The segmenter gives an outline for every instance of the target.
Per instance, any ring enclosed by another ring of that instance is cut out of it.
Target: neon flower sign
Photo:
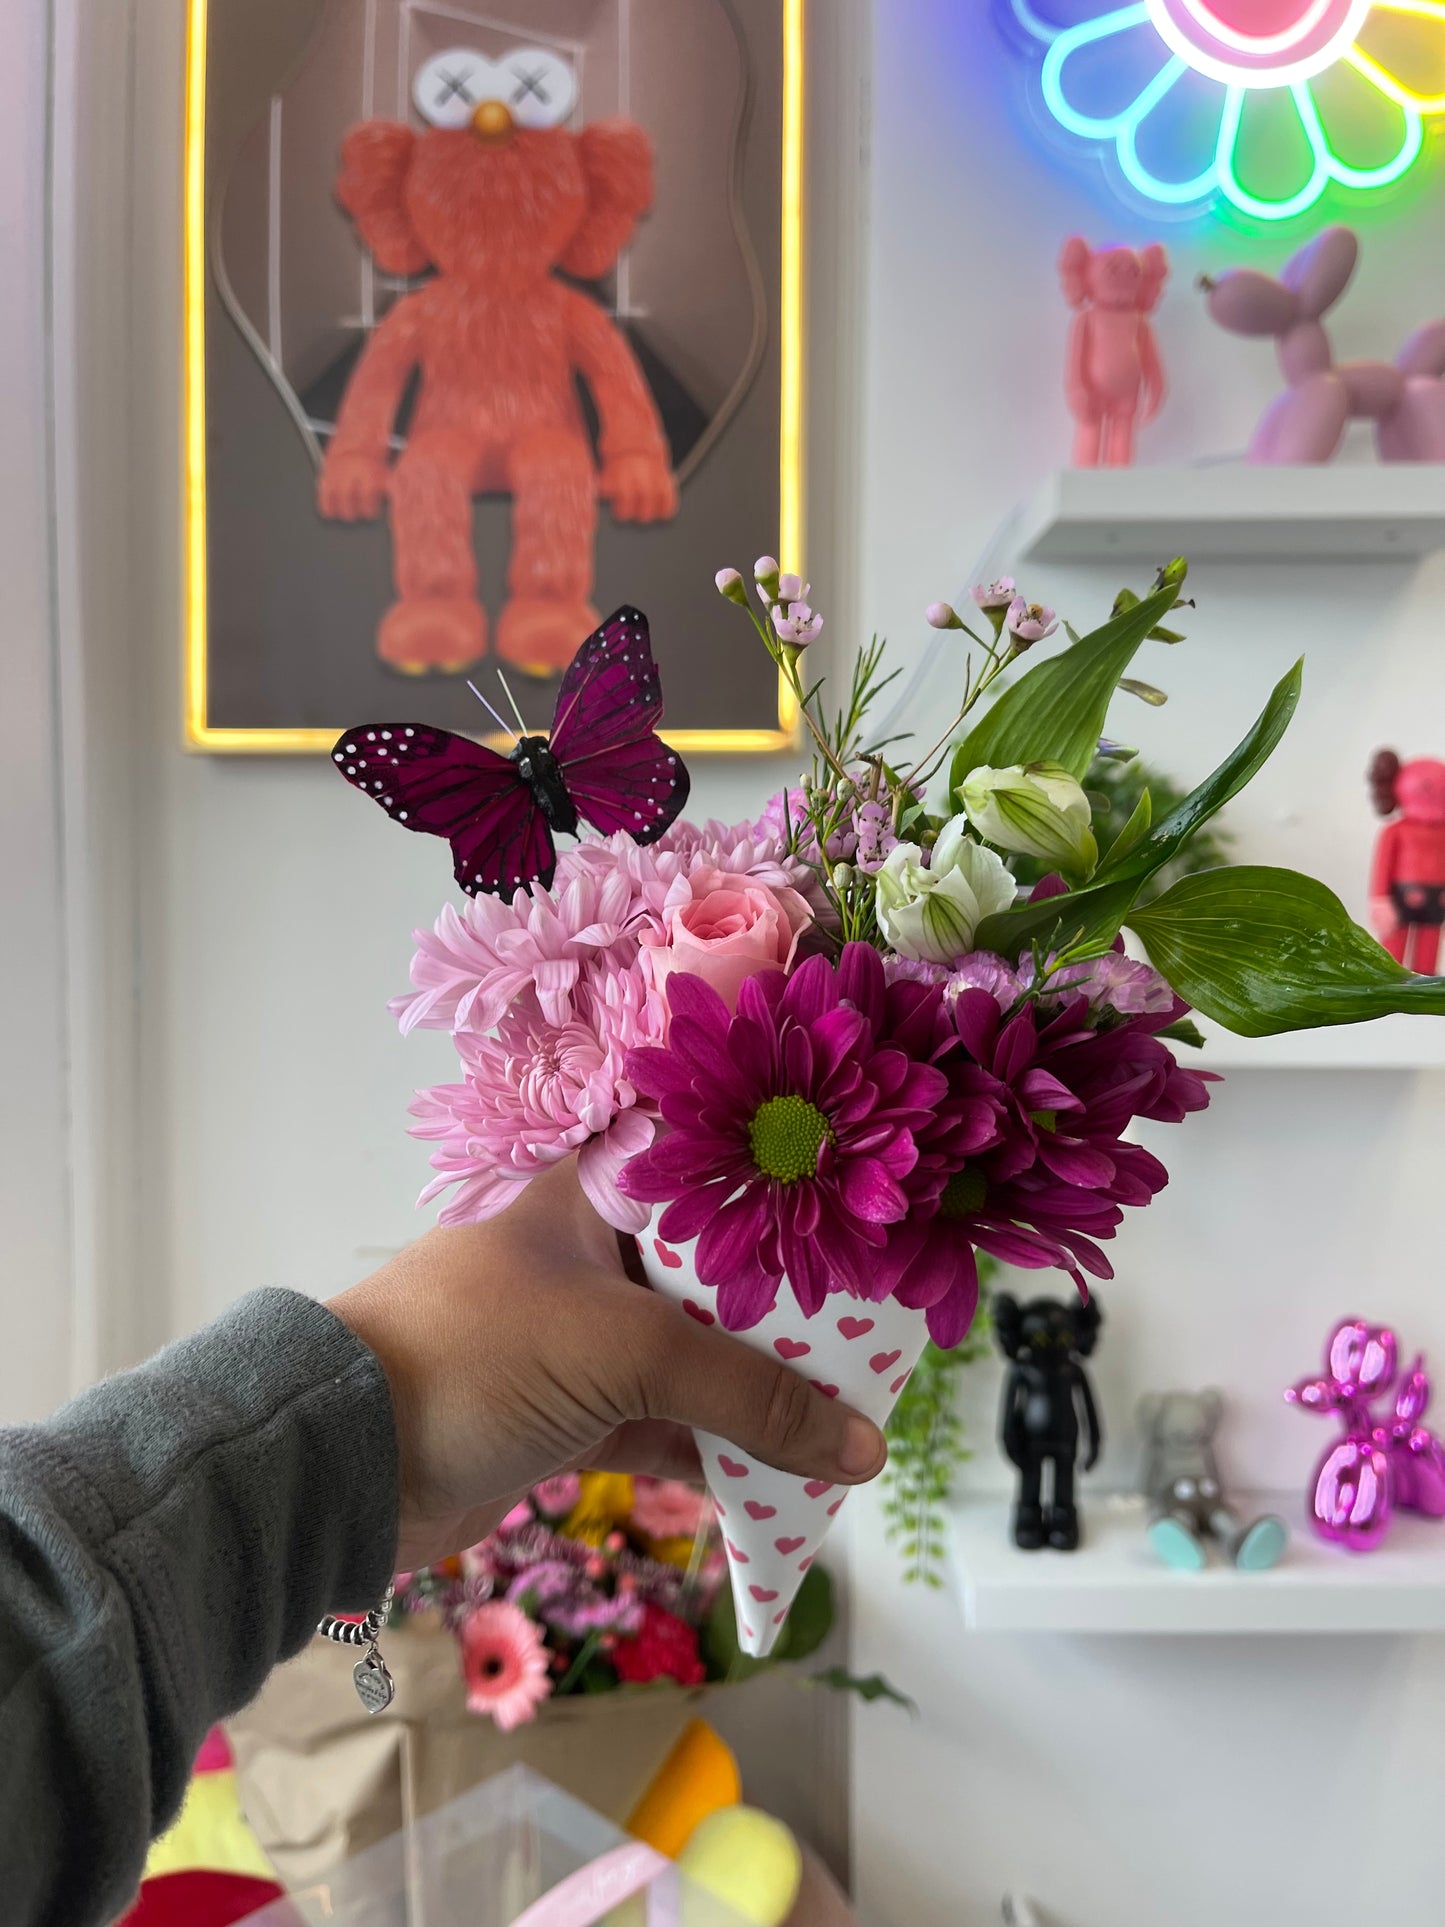
[[[1445,114],[1445,0],[1130,0],[1010,0],[1014,15],[1044,50],[1040,77],[1043,99],[1053,119],[1070,134],[1111,147],[1119,171],[1134,193],[1155,204],[1198,211],[1221,197],[1248,216],[1284,220],[1312,208],[1332,181],[1355,191],[1383,187],[1401,178],[1424,150],[1426,117]]]

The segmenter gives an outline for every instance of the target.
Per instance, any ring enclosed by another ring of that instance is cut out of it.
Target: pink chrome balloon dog
[[[1345,1435],[1326,1451],[1317,1466],[1311,1501],[1312,1522],[1319,1536],[1352,1550],[1370,1550],[1381,1542],[1396,1506],[1436,1517],[1445,1516],[1445,1448],[1421,1422],[1432,1393],[1422,1356],[1417,1355],[1395,1390],[1393,1412],[1381,1422],[1373,1413],[1370,1402],[1395,1384],[1398,1358],[1397,1338],[1391,1329],[1352,1318],[1336,1325],[1326,1346],[1324,1378],[1302,1381],[1285,1391],[1285,1400],[1317,1414],[1337,1413]]]
[[[1059,258],[1060,280],[1067,303],[1076,313],[1069,330],[1064,383],[1068,406],[1077,423],[1072,462],[1079,467],[1132,465],[1136,422],[1147,423],[1157,414],[1164,395],[1163,369],[1149,317],[1157,306],[1169,268],[1164,248],[1155,242],[1139,251],[1117,245],[1093,250],[1081,236],[1066,239]]]
[[[1351,229],[1335,225],[1322,231],[1290,258],[1277,281],[1252,269],[1233,270],[1216,278],[1201,277],[1210,317],[1229,331],[1246,336],[1273,336],[1288,389],[1267,408],[1249,444],[1247,459],[1255,464],[1317,464],[1333,459],[1350,419],[1374,421],[1378,456],[1384,462],[1445,462],[1445,318],[1428,322],[1406,340],[1392,363],[1377,360],[1337,363],[1321,317],[1335,304],[1349,283],[1358,258],[1359,242]]]

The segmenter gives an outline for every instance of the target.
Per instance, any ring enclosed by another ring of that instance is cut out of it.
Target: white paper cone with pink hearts
[[[778,1471],[716,1436],[698,1431],[695,1436],[724,1539],[742,1648],[749,1656],[764,1657],[771,1651],[802,1581],[845,1502],[849,1488]],[[733,1335],[759,1351],[785,1362],[826,1395],[836,1397],[881,1425],[887,1420],[922,1350],[926,1336],[925,1313],[890,1300],[875,1305],[834,1293],[814,1317],[805,1317],[785,1279],[773,1310],[755,1327]],[[652,1286],[704,1324],[716,1324],[715,1293],[697,1283],[692,1246],[668,1246],[650,1228],[640,1239],[647,1276]]]

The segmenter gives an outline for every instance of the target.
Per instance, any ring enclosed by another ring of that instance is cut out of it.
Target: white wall
[[[964,1635],[953,1597],[901,1591],[875,1512],[854,1530],[855,1668],[885,1671],[925,1709],[918,1722],[874,1707],[855,1715],[854,1844],[862,1911],[880,1927],[945,1927],[994,1919],[1005,1889],[1028,1891],[1069,1927],[1211,1927],[1234,1921],[1334,1927],[1365,1920],[1445,1921],[1445,1886],[1434,1841],[1445,1650],[1430,1639],[1126,1639]],[[1065,319],[1052,262],[1065,233],[1138,242],[1152,233],[1044,147],[1012,90],[1016,67],[979,8],[945,0],[889,0],[875,10],[862,607],[868,621],[898,638],[919,638],[921,605],[961,589],[1003,514],[1069,446],[1059,371]],[[1436,1074],[1236,1072],[1205,1115],[1146,1136],[1174,1173],[1171,1188],[1119,1234],[1096,1377],[1112,1439],[1100,1479],[1132,1478],[1129,1411],[1143,1388],[1220,1382],[1233,1400],[1226,1454],[1244,1477],[1303,1490],[1322,1435],[1280,1401],[1281,1385],[1314,1369],[1328,1323],[1351,1310],[1393,1320],[1445,1368],[1437,1211],[1445,1079]],[[1140,658],[1138,672],[1171,690],[1162,713],[1120,700],[1119,728],[1177,774],[1197,778],[1235,741],[1288,661],[1307,651],[1306,699],[1277,765],[1231,813],[1242,856],[1313,867],[1360,910],[1372,828],[1361,773],[1378,742],[1438,755],[1445,744],[1445,661],[1439,646],[1445,556],[1422,568],[1196,569],[1187,645]],[[1175,265],[1159,328],[1175,392],[1142,446],[1147,461],[1184,461],[1241,447],[1276,378],[1270,348],[1210,330],[1191,285],[1198,270],[1244,260],[1272,268],[1298,239],[1253,241],[1208,223],[1165,234]],[[1439,172],[1398,222],[1366,217],[1362,266],[1335,329],[1342,355],[1389,352],[1415,323],[1445,309],[1445,204]],[[1118,583],[1113,571],[1028,572],[1028,585],[1075,617],[1097,620]],[[992,1439],[999,1376],[988,1364],[971,1375],[972,1487],[1006,1488]],[[937,714],[945,684],[934,676],[919,710]]]

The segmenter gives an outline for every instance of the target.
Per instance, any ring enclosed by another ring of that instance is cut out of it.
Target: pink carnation
[[[634,1480],[634,1497],[630,1523],[651,1539],[692,1537],[711,1520],[711,1507],[704,1493],[681,1481],[638,1476]]]
[[[464,1031],[456,1035],[464,1082],[419,1090],[412,1105],[413,1135],[438,1143],[430,1161],[438,1174],[420,1195],[423,1204],[454,1185],[458,1188],[439,1216],[446,1225],[484,1220],[503,1209],[534,1176],[576,1152],[582,1187],[604,1220],[623,1231],[643,1230],[649,1211],[617,1191],[616,1178],[628,1159],[652,1144],[656,1106],[638,1107],[638,1092],[624,1069],[627,1051],[662,1041],[663,1002],[634,969],[602,956],[585,963],[569,999],[569,1013],[562,1024],[550,1023],[535,989],[523,989],[497,1025],[495,1035]]]

